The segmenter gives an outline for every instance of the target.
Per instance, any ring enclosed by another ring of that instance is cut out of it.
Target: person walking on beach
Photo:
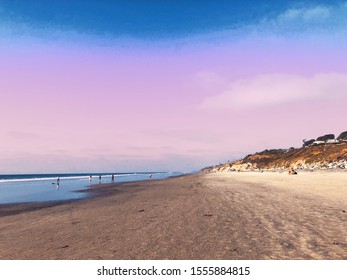
[[[101,175],[99,175],[99,183],[101,183]]]
[[[149,175],[149,179],[150,181],[152,177],[152,173],[150,173]]]
[[[57,181],[56,186],[57,184],[57,189],[59,189],[60,183],[60,178],[58,176]]]
[[[112,174],[111,179],[111,180],[113,183],[115,178],[114,174]]]
[[[91,186],[92,182],[92,175],[90,175],[89,178],[89,183]]]

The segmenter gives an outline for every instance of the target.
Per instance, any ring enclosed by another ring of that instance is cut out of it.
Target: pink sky
[[[51,172],[168,170],[188,171],[231,159],[235,159],[266,148],[280,148],[299,147],[303,138],[314,138],[327,133],[338,134],[347,129],[344,117],[347,106],[347,59],[345,46],[341,44],[324,43],[324,38],[311,40],[298,39],[251,38],[241,41],[220,43],[216,45],[202,44],[187,44],[180,47],[117,49],[101,46],[81,47],[76,45],[52,44],[15,45],[0,47],[0,104],[1,146],[0,173]]]

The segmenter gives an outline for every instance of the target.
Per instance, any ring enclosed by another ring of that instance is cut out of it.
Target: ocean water
[[[91,184],[111,183],[111,173],[97,173],[87,174],[83,173],[81,174],[22,174],[0,175],[0,204],[31,202],[35,202],[58,201],[80,199],[86,198],[90,195],[89,193],[75,192],[89,188]],[[164,179],[173,176],[181,175],[183,173],[175,172],[156,172],[152,173],[140,172],[138,173],[114,173],[115,177],[115,182],[126,182],[144,180],[149,179],[150,174],[152,174],[151,179]],[[90,183],[89,176],[92,175],[92,180]],[[99,175],[101,175],[101,181],[99,181]],[[59,177],[59,185],[57,179]]]

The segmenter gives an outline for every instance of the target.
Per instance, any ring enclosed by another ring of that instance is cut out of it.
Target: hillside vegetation
[[[205,168],[201,171],[206,172],[231,171],[271,170],[274,169],[287,169],[291,168],[298,169],[347,169],[347,141],[339,139],[335,141],[331,141],[331,137],[325,141],[320,140],[319,145],[317,142],[307,145],[307,141],[302,148],[278,149],[264,150],[264,151],[248,155],[243,159]]]

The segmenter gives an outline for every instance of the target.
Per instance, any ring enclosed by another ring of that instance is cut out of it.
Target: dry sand
[[[285,173],[267,173],[235,173],[199,174],[167,179],[98,186],[93,187],[92,192],[100,196],[93,199],[61,204],[25,204],[0,207],[0,259],[347,259],[347,172],[335,173],[324,172],[316,173],[301,173],[296,176],[290,176]]]

